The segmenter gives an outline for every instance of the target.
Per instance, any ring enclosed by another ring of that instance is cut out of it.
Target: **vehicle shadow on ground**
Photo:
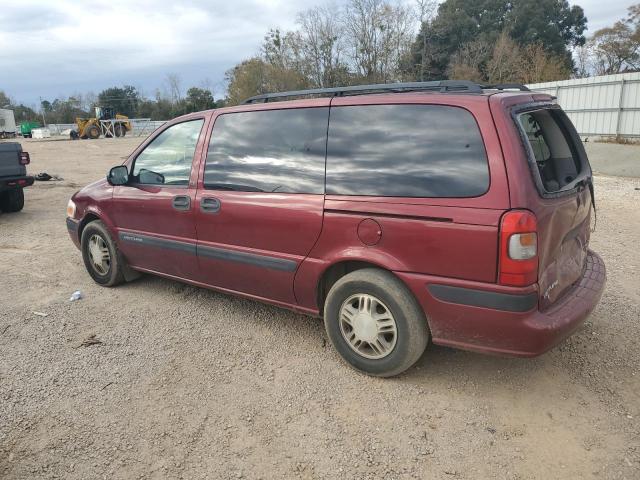
[[[558,369],[558,363],[550,360],[553,351],[536,358],[515,358],[477,353],[436,345],[430,342],[425,352],[415,365],[402,374],[394,378],[397,382],[420,385],[442,380],[448,384],[460,382],[485,382],[489,379],[493,385],[503,383],[509,384],[526,382],[528,378],[539,375],[542,368],[552,375],[563,371],[549,372],[547,368]],[[159,289],[162,294],[176,295],[176,301],[196,296],[198,303],[202,302],[213,311],[219,310],[226,311],[226,306],[243,312],[242,321],[251,323],[256,329],[268,322],[273,322],[271,326],[279,329],[288,330],[295,329],[297,335],[306,339],[307,352],[311,355],[320,355],[327,354],[345,368],[327,338],[322,319],[308,316],[254,300],[150,275],[146,275],[134,282],[118,288],[146,290],[151,289],[156,296]],[[362,374],[363,379],[372,378]]]

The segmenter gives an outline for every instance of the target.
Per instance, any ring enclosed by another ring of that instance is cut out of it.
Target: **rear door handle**
[[[177,210],[185,211],[190,209],[191,201],[190,197],[188,196],[181,195],[173,198],[172,203],[173,208]]]
[[[201,211],[205,213],[210,213],[214,214],[219,212],[221,207],[221,203],[217,198],[209,197],[205,197],[201,199],[200,206]]]

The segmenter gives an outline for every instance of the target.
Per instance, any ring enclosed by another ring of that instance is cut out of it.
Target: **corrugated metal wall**
[[[532,90],[551,94],[558,98],[558,102],[567,113],[576,127],[581,136],[605,136],[640,137],[640,72],[629,73],[543,83],[532,84],[527,86]]]

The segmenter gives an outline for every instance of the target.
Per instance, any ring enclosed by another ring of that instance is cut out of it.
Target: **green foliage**
[[[187,113],[211,109],[215,108],[216,104],[211,91],[203,88],[192,87],[187,90],[187,95],[185,101],[185,109]]]
[[[413,45],[410,66],[414,75],[424,80],[444,78],[451,58],[463,45],[476,41],[494,44],[504,31],[520,46],[535,44],[542,45],[546,52],[557,57],[562,57],[567,67],[572,67],[570,47],[584,44],[585,39],[583,35],[587,20],[581,7],[577,6],[570,7],[566,0],[539,0],[535,2],[528,0],[483,0],[470,2],[465,0],[447,0],[439,6],[438,14],[433,20],[424,22]]]
[[[121,88],[117,87],[112,87],[102,91],[98,96],[98,106],[105,107],[110,107],[114,108],[116,112],[130,117],[134,117],[137,111],[140,100],[140,96],[136,88],[130,85],[126,85]]]

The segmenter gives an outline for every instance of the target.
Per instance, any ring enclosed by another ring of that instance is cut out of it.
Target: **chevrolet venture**
[[[105,178],[78,191],[69,202],[67,225],[72,240],[81,251],[88,273],[99,285],[114,286],[145,272],[266,302],[314,316],[323,316],[328,336],[339,354],[353,367],[370,375],[395,376],[419,360],[428,342],[487,353],[527,357],[539,355],[570,335],[597,305],[605,284],[605,267],[600,257],[588,248],[594,196],[590,165],[577,132],[552,96],[532,92],[520,85],[481,86],[464,80],[335,88],[254,96],[239,106],[189,114],[165,123]]]

